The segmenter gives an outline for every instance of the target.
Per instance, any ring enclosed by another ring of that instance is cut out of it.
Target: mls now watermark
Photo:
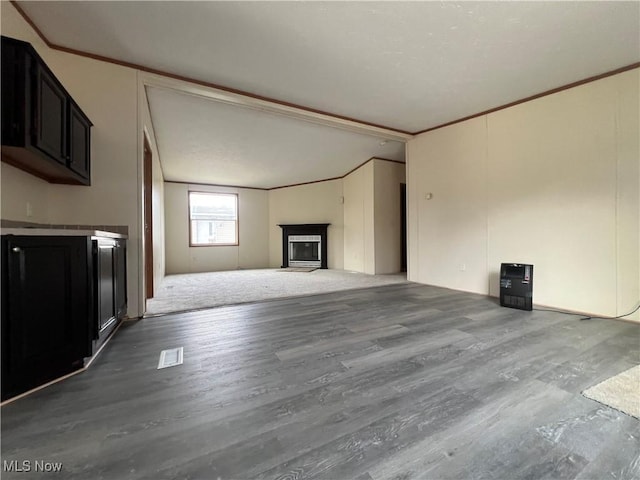
[[[50,462],[42,460],[25,460],[21,461],[15,460],[8,461],[4,459],[2,466],[3,472],[12,472],[16,473],[25,472],[37,472],[56,473],[62,471],[63,466],[63,462]]]

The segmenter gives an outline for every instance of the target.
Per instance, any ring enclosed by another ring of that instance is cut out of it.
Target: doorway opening
[[[407,272],[407,234],[406,229],[407,229],[406,206],[406,184],[401,182],[400,187],[400,205],[401,213],[400,211],[401,226],[400,230],[401,234],[401,272]]]
[[[152,183],[153,179],[152,170],[153,157],[149,141],[145,133],[144,139],[143,174],[144,232],[144,261],[145,283],[145,300],[153,298],[154,292],[153,265],[153,220],[152,215],[153,211],[152,206]]]

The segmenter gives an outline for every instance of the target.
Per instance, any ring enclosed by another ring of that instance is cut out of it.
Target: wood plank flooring
[[[640,479],[640,421],[581,396],[581,390],[640,363],[640,325],[608,320],[580,321],[578,317],[542,311],[526,312],[499,307],[496,299],[411,283],[243,305],[142,320],[124,325],[90,370],[2,408],[2,478],[129,479],[405,479],[516,478]],[[184,345],[184,365],[156,370],[160,350]],[[35,472],[35,461],[63,462],[61,474]],[[30,461],[31,472],[7,472],[10,461]]]

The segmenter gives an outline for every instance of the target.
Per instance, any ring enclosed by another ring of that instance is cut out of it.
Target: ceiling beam
[[[142,71],[138,79],[145,86],[166,89],[230,105],[249,108],[317,124],[372,136],[391,141],[405,142],[414,137],[412,134],[339,117],[298,107],[226,90],[189,81]]]

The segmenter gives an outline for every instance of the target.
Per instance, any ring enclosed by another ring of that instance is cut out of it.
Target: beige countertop
[[[85,236],[109,238],[120,239],[127,239],[128,235],[118,233],[96,230],[85,230],[63,229],[33,228],[0,228],[0,234],[5,235],[38,236]]]

